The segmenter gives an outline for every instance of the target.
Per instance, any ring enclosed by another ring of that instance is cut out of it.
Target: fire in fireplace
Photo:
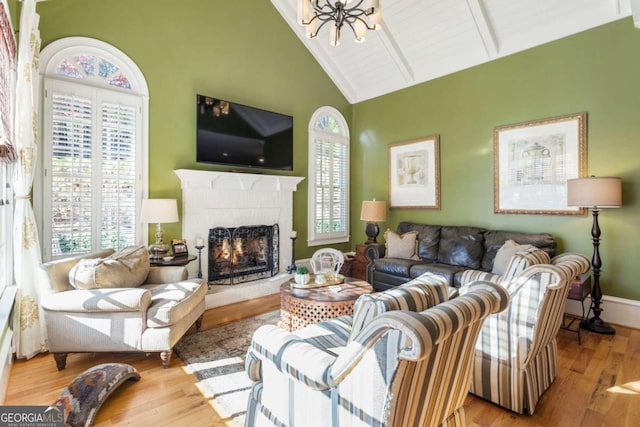
[[[253,226],[242,226],[234,228],[216,227],[209,230],[208,247],[208,284],[236,284],[271,277],[279,273],[279,229],[277,224],[270,226],[265,225]]]

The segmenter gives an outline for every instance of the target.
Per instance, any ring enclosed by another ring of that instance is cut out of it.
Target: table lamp
[[[373,200],[371,201],[362,201],[361,214],[360,220],[367,221],[365,232],[369,239],[364,244],[373,244],[377,243],[377,237],[379,233],[379,228],[376,222],[381,222],[386,221],[386,202]]]
[[[581,328],[600,334],[615,334],[615,329],[600,319],[602,293],[599,281],[600,272],[602,264],[599,252],[599,243],[601,232],[598,222],[599,208],[616,208],[622,205],[621,184],[621,178],[609,177],[598,177],[592,176],[585,178],[571,179],[567,181],[567,205],[591,208],[593,216],[592,237],[594,250],[592,259],[593,279],[593,285],[591,293],[593,317],[581,322]]]
[[[142,201],[141,214],[141,222],[150,223],[156,223],[155,243],[149,246],[149,251],[153,254],[152,258],[157,259],[166,254],[169,250],[169,246],[163,243],[163,238],[162,223],[174,223],[179,221],[176,199],[145,199]]]

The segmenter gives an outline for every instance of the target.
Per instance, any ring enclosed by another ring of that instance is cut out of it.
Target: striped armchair
[[[566,253],[552,259],[549,264],[536,264],[526,268],[511,280],[499,282],[508,290],[510,297],[509,307],[505,311],[491,315],[486,319],[476,344],[474,367],[470,390],[474,394],[518,413],[533,413],[540,397],[552,383],[557,373],[557,351],[556,336],[560,327],[571,282],[577,275],[589,271],[590,264],[586,257],[578,254]]]
[[[462,296],[449,301],[447,284],[438,276],[424,275],[404,285],[372,296],[361,297],[357,304],[355,314],[327,321],[290,333],[273,326],[262,326],[255,333],[247,356],[246,369],[253,383],[248,404],[245,426],[441,426],[465,426],[463,403],[468,392],[473,356],[472,350],[485,317],[506,308],[509,297],[503,287],[487,283],[470,285]]]
[[[508,260],[503,274],[499,275],[479,270],[465,270],[462,274],[460,281],[462,286],[478,280],[489,281],[493,283],[499,284],[511,282],[514,278],[523,272],[527,268],[533,265],[550,263],[550,257],[546,251],[533,247],[516,253]]]

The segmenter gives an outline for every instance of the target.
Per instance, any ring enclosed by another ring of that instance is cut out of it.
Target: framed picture
[[[187,247],[186,240],[180,239],[173,239],[171,243],[173,253],[175,257],[186,256],[188,255],[188,251]]]
[[[439,147],[439,135],[433,135],[415,140],[392,144],[389,148],[389,188],[390,208],[421,208],[440,209],[440,170]]]
[[[567,180],[586,176],[587,154],[586,127],[586,112],[497,127],[494,130],[494,213],[520,214],[581,215],[585,213],[584,208],[567,206]]]

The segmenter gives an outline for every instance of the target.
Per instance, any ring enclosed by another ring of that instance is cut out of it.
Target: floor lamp
[[[622,203],[621,188],[621,178],[609,177],[593,177],[581,178],[568,180],[567,190],[568,206],[577,206],[590,208],[593,215],[593,224],[591,232],[594,250],[592,259],[593,285],[591,293],[593,317],[580,323],[581,328],[600,334],[615,334],[615,329],[600,319],[602,294],[599,279],[602,263],[599,252],[599,244],[601,232],[598,222],[599,209],[620,207]]]

